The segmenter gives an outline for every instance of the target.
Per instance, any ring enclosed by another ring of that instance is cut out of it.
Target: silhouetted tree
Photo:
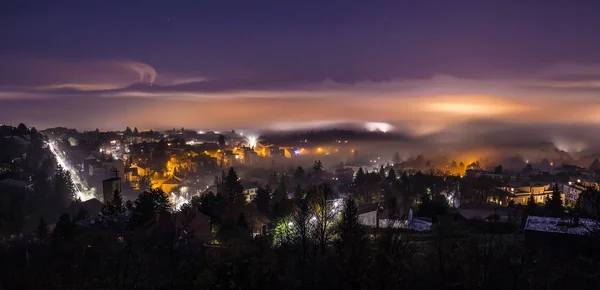
[[[65,213],[60,216],[58,221],[55,226],[53,233],[54,238],[56,242],[56,240],[69,239],[73,238],[75,233],[76,227],[74,223],[71,219],[69,215],[70,214]]]
[[[153,190],[147,190],[139,194],[135,202],[134,214],[136,218],[139,223],[144,223],[149,221],[155,218],[158,214],[162,212],[169,211],[171,207],[168,199],[165,193],[160,189],[155,189]]]
[[[315,161],[312,168],[314,173],[319,173],[323,171],[323,166],[321,161],[320,160],[316,160],[318,161]]]
[[[304,197],[304,192],[301,187],[300,185],[297,185],[294,192],[294,199],[297,205],[300,205]]]
[[[144,175],[139,178],[138,185],[139,189],[143,191],[151,190],[152,188],[152,184],[151,177],[148,175]]]
[[[255,201],[257,206],[258,210],[268,216],[269,215],[270,201],[270,193],[271,195],[269,188],[264,188],[261,186],[257,189],[257,193]]]
[[[133,133],[130,127],[128,126],[127,126],[124,132],[124,135],[129,136]]]
[[[49,231],[48,226],[45,221],[43,217],[42,218],[41,216],[36,229],[36,235],[39,241],[41,242],[45,241],[49,234]]]
[[[51,202],[56,205],[57,208],[63,208],[70,204],[70,202],[74,199],[75,195],[75,190],[73,182],[71,178],[70,173],[65,170],[58,164],[55,174],[53,184],[53,194],[52,192]]]
[[[362,289],[361,285],[367,278],[364,272],[369,266],[364,262],[367,254],[367,239],[364,231],[358,220],[358,209],[353,199],[349,198],[345,203],[338,229],[339,233],[339,238],[336,243],[336,247],[338,255],[338,272],[340,276],[340,284],[345,285],[343,289]]]
[[[139,132],[136,126],[135,128],[134,126],[133,133],[135,136],[139,135]]]
[[[227,173],[224,180],[223,184],[224,188],[224,193],[230,203],[242,202],[244,201],[243,192],[244,189],[238,176],[236,172],[232,166]]]
[[[361,187],[366,185],[366,176],[361,166],[355,175],[354,184],[357,187]]]
[[[29,131],[26,125],[22,123],[20,123],[17,128],[17,133],[21,135],[25,135],[29,134]]]
[[[551,197],[546,200],[546,208],[555,214],[561,214],[563,210],[561,194],[557,184],[555,184]]]
[[[113,197],[109,201],[105,202],[105,204],[101,211],[103,215],[108,216],[125,212],[125,208],[123,202],[122,197],[119,191],[115,190],[113,193]]]

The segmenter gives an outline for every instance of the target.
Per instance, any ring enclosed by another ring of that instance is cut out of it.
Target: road
[[[70,173],[75,189],[75,193],[76,197],[82,201],[86,201],[90,199],[95,198],[94,191],[87,188],[82,181],[79,176],[78,172],[68,162],[66,158],[62,152],[58,149],[54,141],[51,141],[47,143],[58,164],[65,170],[66,170]]]

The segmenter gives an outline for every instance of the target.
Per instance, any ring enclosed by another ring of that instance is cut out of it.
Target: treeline
[[[527,246],[523,233],[497,234],[500,223],[494,220],[480,225],[477,231],[438,209],[426,209],[454,184],[446,177],[436,174],[419,174],[409,175],[386,172],[360,173],[354,182],[356,190],[352,197],[343,201],[337,200],[333,189],[326,184],[296,188],[293,198],[288,198],[285,186],[259,188],[255,199],[248,204],[236,171],[232,168],[216,179],[217,191],[197,198],[180,208],[185,220],[190,221],[197,215],[210,216],[213,240],[199,241],[186,226],[163,227],[159,217],[175,212],[163,191],[147,189],[133,202],[124,202],[118,191],[102,210],[103,221],[81,227],[89,217],[83,210],[74,216],[62,215],[53,230],[41,219],[34,239],[17,241],[3,244],[0,251],[0,289],[597,289],[600,282],[597,274],[599,269],[595,236],[590,236],[591,251],[585,252],[562,245],[540,243]],[[374,184],[382,188],[382,204],[394,214],[401,215],[403,200],[417,199],[417,210],[439,218],[431,233],[411,233],[385,227],[376,230],[363,227],[359,221],[358,197]],[[553,202],[546,207],[553,208],[558,206]]]

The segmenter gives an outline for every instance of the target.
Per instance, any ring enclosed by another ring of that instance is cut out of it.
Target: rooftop
[[[525,225],[525,230],[542,232],[575,235],[586,235],[600,230],[600,222],[594,220],[581,218],[577,226],[572,219],[568,219],[553,217],[529,216]]]

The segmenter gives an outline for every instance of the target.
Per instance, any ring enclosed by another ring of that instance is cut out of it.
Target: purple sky
[[[253,1],[8,1],[0,3],[0,123],[16,124],[22,121],[37,127],[64,126],[86,129],[117,129],[128,125],[143,128],[260,128],[279,123],[382,121],[415,134],[433,134],[477,120],[515,124],[594,125],[600,122],[594,111],[600,108],[600,22],[598,1],[488,1],[482,0],[396,1],[275,1],[287,3],[269,5]],[[154,78],[154,87],[147,86]],[[548,112],[557,112],[549,119]]]

